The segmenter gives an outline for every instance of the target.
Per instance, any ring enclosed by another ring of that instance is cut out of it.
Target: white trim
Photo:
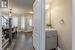
[[[72,0],[72,7],[73,5],[72,10],[72,16],[73,14],[72,19],[72,50],[75,50],[75,0]]]

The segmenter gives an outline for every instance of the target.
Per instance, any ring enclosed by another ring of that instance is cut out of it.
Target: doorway
[[[1,23],[2,29],[1,27],[2,33],[2,50],[33,50],[33,46],[32,35],[32,22],[33,10],[33,6],[34,0],[1,0],[0,3],[1,4],[0,7],[1,11],[0,9]]]

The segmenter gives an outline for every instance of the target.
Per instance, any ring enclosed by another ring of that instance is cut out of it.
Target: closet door
[[[2,50],[2,25],[1,22],[2,24],[1,16],[0,17],[0,50]]]
[[[34,27],[33,32],[33,45],[35,49],[36,50],[45,50],[45,31],[43,30],[45,30],[44,26],[45,24],[44,17],[45,19],[44,15],[45,17],[44,12],[44,0],[35,0],[35,1],[33,5],[33,29]]]

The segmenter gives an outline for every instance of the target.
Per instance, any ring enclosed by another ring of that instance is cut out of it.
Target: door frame
[[[75,50],[75,0],[72,0],[72,50]]]

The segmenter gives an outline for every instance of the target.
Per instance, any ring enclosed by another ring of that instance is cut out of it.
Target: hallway
[[[27,33],[21,32],[17,34],[17,38],[16,43],[13,49],[14,50],[33,50],[32,39],[32,33]]]

